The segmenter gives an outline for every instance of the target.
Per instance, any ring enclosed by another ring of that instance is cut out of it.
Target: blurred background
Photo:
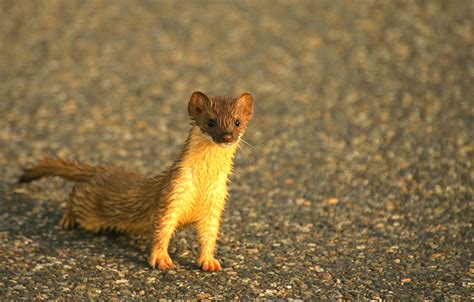
[[[58,180],[42,181],[27,187],[12,186],[22,166],[31,164],[43,156],[57,156],[118,165],[147,174],[155,174],[173,161],[186,137],[189,126],[186,105],[192,92],[199,89],[210,95],[233,95],[248,91],[254,93],[256,112],[245,138],[254,147],[243,146],[237,157],[228,210],[224,217],[221,255],[225,267],[235,273],[214,279],[186,266],[170,279],[184,283],[162,292],[171,296],[193,285],[190,297],[198,293],[207,298],[299,297],[308,299],[324,292],[327,297],[399,297],[406,293],[426,297],[467,297],[472,243],[473,55],[472,1],[462,1],[15,1],[1,0],[0,9],[0,179],[5,196],[4,213],[13,211],[14,192],[33,199],[30,205],[40,205],[35,214],[30,214],[28,207],[16,209],[15,215],[3,217],[5,263],[16,258],[14,241],[19,235],[50,242],[46,229],[54,229],[61,209],[49,205],[64,201],[70,188]],[[128,259],[116,258],[141,287],[146,270],[146,252],[137,252],[143,260],[130,268]],[[40,254],[56,253],[55,249],[71,248],[69,257],[82,259],[81,246],[92,239],[84,234],[84,241],[60,244]],[[179,256],[197,249],[191,235],[184,234],[172,252]],[[25,266],[6,272],[2,284],[10,286],[31,264],[24,258]],[[77,261],[85,269],[104,264],[91,259]],[[143,295],[155,292],[163,283],[148,283]],[[34,229],[34,222],[44,221],[43,229]],[[11,299],[20,291],[2,292]],[[17,224],[26,215],[33,215],[30,221]],[[103,293],[92,292],[93,299],[108,292],[102,287]],[[139,295],[140,289],[128,289],[130,295]],[[34,289],[48,297],[60,296]],[[186,280],[184,272],[191,270],[193,275]],[[215,292],[207,290],[209,283],[214,283]],[[87,288],[75,294],[88,296]],[[98,252],[103,249],[103,242],[95,245]],[[92,279],[85,284],[105,282]],[[219,297],[219,285],[226,289]]]

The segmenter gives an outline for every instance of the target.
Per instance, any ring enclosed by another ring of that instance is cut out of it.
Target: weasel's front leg
[[[154,269],[157,265],[160,270],[172,269],[174,265],[169,255],[168,250],[169,243],[175,231],[178,224],[178,214],[170,212],[166,212],[160,217],[156,217],[155,222],[155,226],[153,236],[153,241],[151,254],[149,262]]]
[[[199,220],[196,224],[197,229],[199,238],[201,243],[201,254],[199,258],[198,263],[201,268],[206,271],[221,271],[221,266],[218,260],[214,258],[214,254],[219,231],[220,223],[220,219],[223,207],[224,200],[222,204],[214,205],[212,210],[210,209],[209,213]]]
[[[201,254],[198,261],[198,265],[205,271],[220,271],[221,267],[219,261],[214,258],[214,254],[219,230],[220,221],[220,217],[209,217],[207,221],[201,221],[197,223],[198,233],[201,244]]]

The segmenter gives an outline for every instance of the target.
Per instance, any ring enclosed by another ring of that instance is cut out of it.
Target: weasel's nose
[[[227,133],[224,134],[223,133],[221,137],[224,142],[231,142],[233,138],[233,136],[231,134]]]

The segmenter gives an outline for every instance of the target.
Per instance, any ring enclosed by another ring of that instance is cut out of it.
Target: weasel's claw
[[[149,262],[152,268],[157,268],[157,265],[160,270],[166,270],[173,269],[174,265],[169,255],[168,254],[164,255],[157,254],[153,253],[150,258]]]
[[[213,272],[214,271],[221,271],[221,266],[218,260],[214,258],[210,258],[212,259],[207,259],[199,260],[198,265],[199,263],[200,268],[205,271],[209,271]]]

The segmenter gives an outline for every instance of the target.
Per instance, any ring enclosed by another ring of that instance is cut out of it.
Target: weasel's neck
[[[161,174],[151,179],[151,194],[159,193],[170,190],[177,184],[183,185],[185,184],[195,188],[202,188],[206,189],[212,186],[222,188],[226,188],[229,175],[231,174],[233,166],[233,159],[235,155],[239,141],[232,145],[225,148],[218,145],[209,138],[202,134],[197,126],[193,126],[186,141],[183,150],[172,166]],[[152,198],[149,200],[157,200]]]
[[[204,135],[197,126],[193,126],[190,132],[183,151],[179,159],[176,164],[183,168],[193,168],[193,170],[201,167],[208,170],[211,172],[220,172],[218,173],[226,172],[230,173],[232,168],[233,161],[239,141],[228,147],[222,147],[212,141],[212,139]]]

